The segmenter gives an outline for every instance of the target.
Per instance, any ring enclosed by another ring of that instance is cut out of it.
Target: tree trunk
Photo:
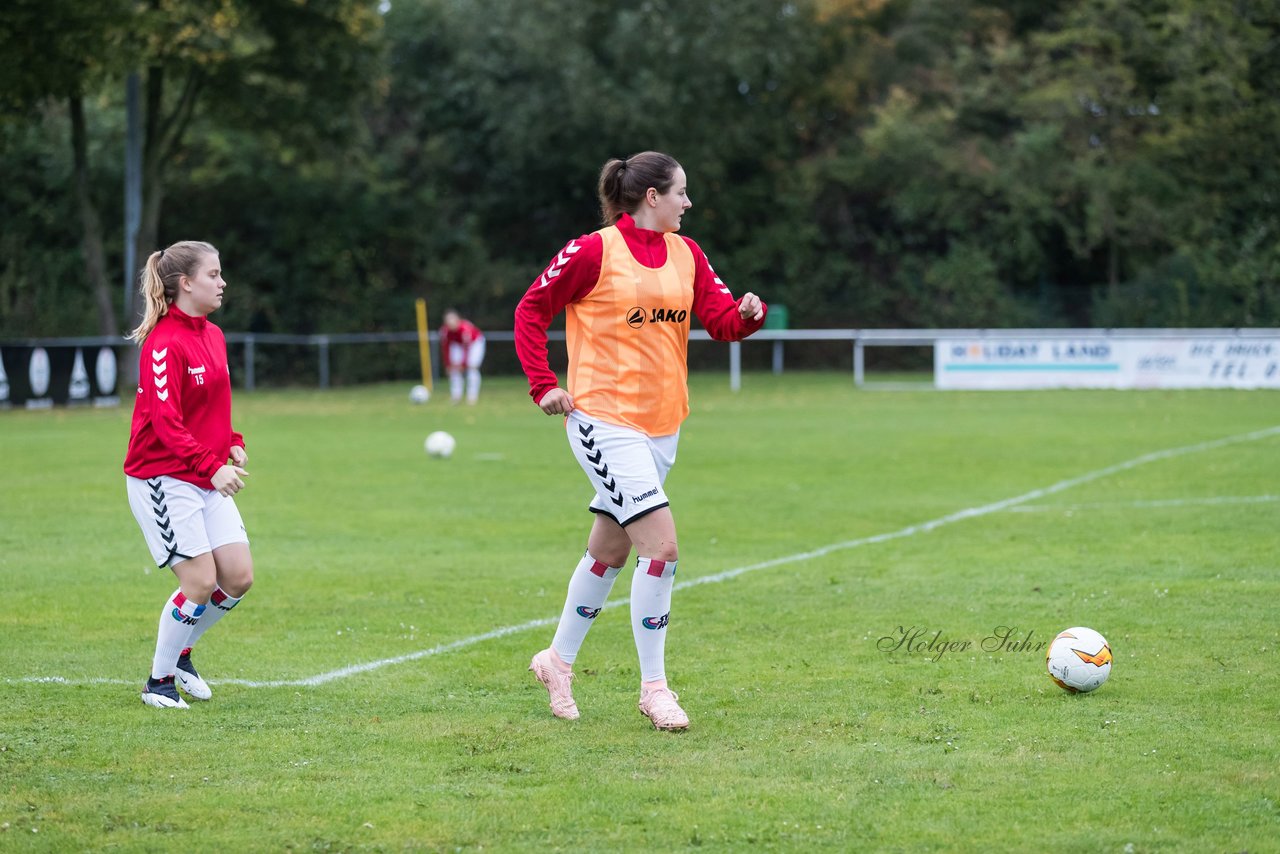
[[[198,74],[195,70],[189,72],[178,100],[171,113],[166,116],[163,109],[165,76],[163,68],[154,66],[147,69],[142,166],[143,196],[139,228],[135,244],[136,256],[142,263],[154,251],[160,247],[158,228],[165,195],[165,166],[179,146],[192,117],[200,87]]]
[[[121,334],[106,273],[101,221],[92,200],[90,191],[86,128],[82,96],[73,93],[69,98],[75,186],[82,227],[82,248],[86,278],[92,289],[97,307],[99,333],[105,336],[117,336]]]
[[[1118,295],[1120,279],[1119,274],[1119,249],[1117,241],[1113,233],[1109,242],[1108,269],[1108,281],[1111,294],[1113,298]]]
[[[147,69],[145,85],[145,101],[143,110],[142,203],[138,230],[135,240],[135,255],[140,266],[145,264],[148,256],[158,248],[158,224],[162,191],[160,185],[161,171],[158,167],[159,129],[163,98],[164,73],[162,68],[153,66]],[[131,317],[138,319],[141,314],[141,306],[135,295],[128,309]]]

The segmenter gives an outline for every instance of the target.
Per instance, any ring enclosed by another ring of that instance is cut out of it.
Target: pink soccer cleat
[[[679,696],[666,687],[647,690],[642,690],[639,706],[640,712],[651,720],[656,729],[668,731],[685,730],[689,725],[689,718],[677,702]]]
[[[553,648],[548,648],[534,655],[529,668],[548,691],[551,710],[554,716],[568,720],[577,720],[580,715],[571,692],[571,684],[574,675],[570,667],[563,662]]]

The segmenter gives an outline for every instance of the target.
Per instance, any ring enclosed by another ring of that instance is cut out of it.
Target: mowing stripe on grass
[[[1219,496],[1195,498],[1098,502],[1056,505],[1021,505],[1009,508],[1009,512],[1025,512],[1025,513],[1123,508],[1128,509],[1150,509],[1229,505],[1263,504],[1280,501],[1280,495],[1265,494],[1254,496]]]
[[[1280,435],[1280,425],[1262,430],[1145,454],[1124,462],[1096,470],[1006,499],[966,509],[929,521],[905,527],[896,531],[830,544],[816,549],[768,560],[681,582],[675,585],[676,590],[726,581],[749,573],[784,565],[803,562],[841,551],[922,534],[953,523],[999,512],[1150,463]],[[463,649],[480,643],[556,623],[558,615],[503,627],[410,653],[352,665],[301,679],[271,680],[251,680],[237,679],[211,680],[211,684],[236,685],[253,688],[312,687],[363,673]],[[29,677],[5,682],[61,684],[69,686],[103,684],[140,684],[140,680],[107,679],[103,678],[72,679],[56,677]],[[603,606],[610,609],[629,605],[629,599],[618,599]]]
[[[1234,444],[1255,441],[1280,434],[1280,425],[1258,431],[1146,454],[1118,464],[1093,471],[1015,497],[968,509],[892,532],[828,545],[814,550],[758,563],[691,580],[678,585],[679,588],[724,581],[750,572],[825,556],[835,552],[926,533],[952,523],[991,514],[1153,462],[1214,449]]]

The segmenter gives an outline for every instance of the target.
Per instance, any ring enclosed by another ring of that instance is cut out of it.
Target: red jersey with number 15
[[[133,477],[145,479],[165,474],[210,490],[212,476],[228,459],[232,445],[244,447],[243,436],[231,429],[231,389],[224,334],[205,317],[192,317],[171,305],[141,346],[138,387],[124,472]]]

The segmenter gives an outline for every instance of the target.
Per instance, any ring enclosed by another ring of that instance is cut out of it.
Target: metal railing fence
[[[872,347],[928,347],[949,339],[1009,339],[1039,337],[1065,337],[1083,340],[1118,338],[1158,339],[1163,338],[1273,338],[1280,335],[1280,328],[1144,328],[906,329],[839,329],[761,330],[745,341],[728,344],[730,388],[740,389],[742,378],[742,348],[768,343],[772,346],[770,365],[773,373],[783,373],[786,342],[846,342],[852,355],[852,380],[859,387],[866,383],[866,349]],[[239,349],[243,388],[252,391],[259,385],[258,365],[259,348],[274,346],[315,347],[315,380],[320,388],[330,388],[333,380],[332,362],[334,347],[418,342],[416,331],[393,332],[299,334],[226,332],[228,347]],[[126,339],[100,336],[16,339],[0,342],[3,347],[111,347],[121,352],[134,348]],[[493,331],[484,333],[488,342],[513,344],[514,332]],[[704,330],[692,330],[690,341],[706,342],[713,341]],[[548,332],[550,342],[564,342],[565,334],[562,330]],[[434,332],[429,335],[433,349],[438,345],[438,335]]]

